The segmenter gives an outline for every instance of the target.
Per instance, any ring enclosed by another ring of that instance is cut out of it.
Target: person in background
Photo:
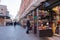
[[[16,25],[16,20],[14,23],[14,28]]]

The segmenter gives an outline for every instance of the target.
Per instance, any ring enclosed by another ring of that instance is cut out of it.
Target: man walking
[[[26,33],[29,34],[30,28],[30,22],[31,21],[27,20],[27,29]]]

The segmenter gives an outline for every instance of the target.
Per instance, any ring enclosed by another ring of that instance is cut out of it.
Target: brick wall
[[[34,0],[22,0],[22,2],[19,12],[20,15],[25,11],[32,2]]]

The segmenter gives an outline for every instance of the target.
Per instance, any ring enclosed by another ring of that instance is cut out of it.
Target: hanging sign
[[[37,19],[37,16],[34,16],[34,19]]]

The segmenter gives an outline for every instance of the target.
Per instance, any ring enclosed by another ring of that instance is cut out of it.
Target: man
[[[29,34],[30,28],[30,22],[31,21],[27,20],[27,29],[26,33]]]

